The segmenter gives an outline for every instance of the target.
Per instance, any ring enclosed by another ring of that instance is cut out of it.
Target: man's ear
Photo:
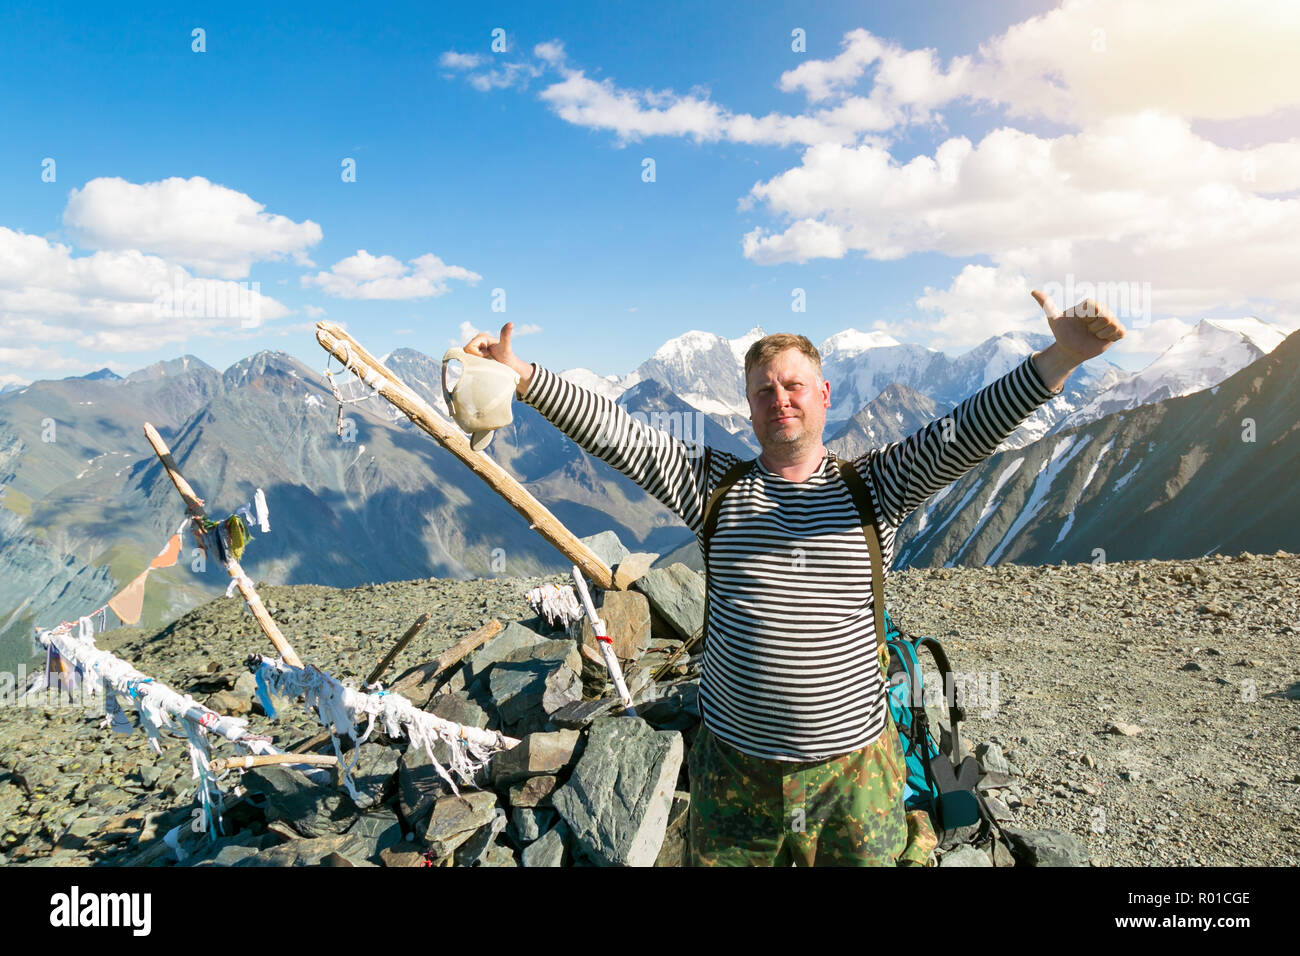
[[[829,381],[824,379],[822,385],[824,407],[828,410],[831,404],[830,399],[831,387]]]

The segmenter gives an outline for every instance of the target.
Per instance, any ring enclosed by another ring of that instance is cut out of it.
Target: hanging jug
[[[490,441],[495,430],[511,423],[513,398],[520,379],[519,374],[498,361],[467,354],[462,347],[448,349],[442,360],[442,388],[449,411],[460,428],[471,436],[471,448],[480,452]],[[448,389],[447,378],[448,366],[451,361],[459,361],[462,366],[462,373],[454,388]]]

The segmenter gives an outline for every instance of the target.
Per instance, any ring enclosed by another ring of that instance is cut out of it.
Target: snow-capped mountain
[[[1283,332],[1252,316],[1236,319],[1204,319],[1145,368],[1133,374],[1119,373],[1109,381],[1100,382],[1101,389],[1084,405],[1054,425],[1051,432],[1084,425],[1112,413],[1198,392],[1216,385],[1275,349],[1286,338]]]
[[[613,401],[617,401],[629,388],[615,376],[602,376],[590,370],[580,367],[563,371],[560,376],[578,386],[597,393]]]
[[[727,339],[714,333],[691,331],[668,341],[655,352],[653,356],[621,381],[628,388],[648,379],[657,379],[680,398],[696,408],[721,419],[738,418],[747,425],[748,407],[745,395],[743,375],[744,356],[751,345],[766,334],[756,326],[740,338]]]

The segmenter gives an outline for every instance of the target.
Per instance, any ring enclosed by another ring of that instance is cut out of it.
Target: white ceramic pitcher
[[[500,362],[466,353],[463,348],[456,347],[448,350],[442,359],[442,388],[448,408],[460,428],[471,436],[471,448],[480,452],[490,441],[495,430],[511,423],[513,398],[520,379],[520,375]],[[462,373],[454,388],[449,390],[447,383],[448,364],[452,361],[459,361],[462,366]]]

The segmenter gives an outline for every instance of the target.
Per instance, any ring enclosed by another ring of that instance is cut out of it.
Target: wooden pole
[[[589,578],[602,589],[616,589],[611,569],[592,551],[584,545],[543,505],[491,458],[472,449],[468,438],[456,428],[445,422],[432,406],[406,385],[339,326],[328,322],[319,322],[316,328],[316,336],[320,345],[443,446],[469,467],[471,471],[496,491],[550,543],[559,550]]]
[[[372,670],[364,682],[368,685],[373,684],[379,679],[392,663],[397,656],[411,641],[430,620],[429,612],[424,612],[415,620],[405,633],[379,663]]]
[[[320,766],[333,766],[337,764],[337,758],[332,755],[302,754],[279,754],[245,755],[214,759],[209,762],[210,769],[216,772],[232,769],[248,769],[261,766],[286,764]]]
[[[229,548],[225,547],[226,557],[225,568],[248,605],[255,619],[286,663],[294,667],[302,667],[303,663],[279,629]],[[173,459],[168,447],[154,427],[147,422],[144,426],[145,435],[161,462],[164,469],[184,501],[191,515],[201,521],[207,520],[203,507],[204,503],[181,474]],[[224,530],[219,527],[218,534]]]
[[[426,707],[449,677],[451,670],[467,656],[496,636],[503,630],[499,620],[493,619],[444,651],[435,661],[432,669],[428,674],[412,673],[405,679],[394,684],[390,691],[397,692],[413,698],[417,693],[425,698],[422,708]],[[424,686],[430,686],[428,693],[424,694]]]
[[[387,689],[389,693],[397,693],[409,699],[432,680],[433,686],[421,708],[427,707],[428,702],[444,681],[438,679],[467,655],[502,631],[502,625],[498,620],[493,619],[445,651],[433,663],[432,669],[426,674],[416,670]],[[327,731],[319,733],[296,744],[289,748],[291,752],[304,754],[331,739]],[[393,658],[417,627],[413,625],[389,656]],[[382,667],[376,667],[367,683],[372,685],[382,671]],[[430,616],[426,613],[416,623],[421,626]]]

